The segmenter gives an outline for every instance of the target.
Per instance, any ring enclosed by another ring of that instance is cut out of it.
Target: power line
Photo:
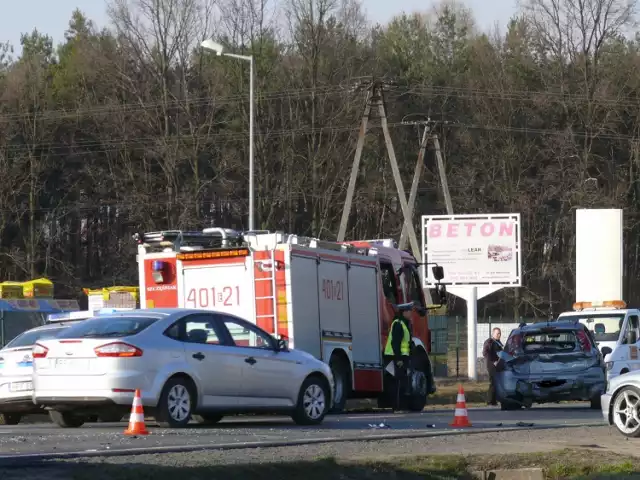
[[[21,208],[0,208],[0,212],[9,214],[24,215],[32,211],[36,213],[59,213],[63,216],[75,213],[88,213],[110,209],[119,210],[116,214],[122,214],[127,210],[141,209],[145,207],[164,207],[170,203],[175,207],[202,206],[210,205],[241,204],[245,203],[245,199],[240,197],[234,198],[227,196],[214,199],[208,199],[204,198],[199,200],[190,197],[186,199],[180,199],[176,202],[174,198],[170,200],[166,197],[153,195],[153,200],[105,203],[86,205],[90,202],[76,202],[53,207],[41,207],[31,210],[27,207]],[[325,193],[316,195],[309,193],[299,192],[295,193],[289,192],[280,199],[283,204],[290,200],[306,200],[311,199],[324,200],[328,197],[336,199],[342,199],[344,195],[341,189],[336,187],[337,192],[329,194]],[[387,189],[379,188],[380,189],[362,191],[358,196],[380,201],[395,201],[397,194],[391,192]],[[417,191],[422,194],[437,193],[438,189],[434,187],[422,187]]]
[[[108,105],[76,109],[76,110],[63,109],[34,112],[14,113],[0,115],[0,120],[10,121],[25,118],[37,117],[43,120],[54,119],[75,118],[92,115],[104,115],[116,113],[138,113],[156,108],[166,107],[170,108],[190,106],[217,106],[249,102],[249,94],[239,94],[219,97],[211,96],[169,100],[165,102],[132,103],[115,105]],[[350,93],[347,87],[335,86],[325,86],[327,87],[305,88],[256,92],[257,101],[264,100],[270,101],[295,97],[307,97],[313,95],[325,95],[341,93]]]
[[[71,150],[58,153],[50,152],[40,155],[44,157],[60,157],[97,154],[118,151],[125,148],[129,150],[148,150],[153,147],[160,148],[182,144],[188,146],[198,141],[213,141],[223,139],[230,141],[246,139],[248,132],[243,130],[238,132],[225,132],[195,135],[176,135],[168,137],[157,136],[132,139],[108,139],[97,141],[76,142],[72,144],[50,143],[36,143],[35,147],[39,150],[45,149],[54,150]],[[446,128],[452,128],[473,130],[496,131],[506,133],[517,133],[526,135],[549,136],[568,136],[581,139],[588,138],[603,140],[620,141],[636,140],[640,137],[627,134],[591,134],[587,132],[578,132],[567,129],[550,129],[506,126],[502,125],[484,125],[464,123],[460,122],[448,124]],[[353,125],[340,125],[323,127],[305,127],[258,132],[256,136],[268,139],[310,134],[317,135],[357,132],[359,128]],[[10,145],[0,149],[8,153],[18,153],[33,149],[28,145]],[[403,122],[388,123],[389,128],[395,128],[404,126]],[[84,151],[72,151],[76,148],[84,148]],[[370,130],[378,130],[373,125]]]
[[[620,96],[614,99],[609,99],[602,97],[591,98],[585,94],[546,91],[524,90],[507,90],[418,85],[394,90],[391,94],[400,96],[413,94],[423,96],[452,96],[460,98],[476,98],[506,101],[530,101],[545,97],[561,101],[588,102],[594,105],[603,106],[622,106],[637,107],[640,103],[640,99],[632,95]],[[171,108],[178,107],[218,106],[249,102],[249,94],[237,94],[219,97],[209,96],[170,100],[166,102],[129,103],[81,108],[74,110],[65,109],[47,110],[36,112],[13,113],[0,115],[0,120],[10,121],[25,118],[37,117],[43,120],[71,118],[76,118],[91,115],[105,115],[117,113],[138,113],[157,108],[167,107]],[[327,95],[341,93],[351,95],[356,94],[349,86],[333,85],[326,86],[266,91],[257,90],[256,95],[258,101],[270,101],[284,99],[298,96],[302,98],[314,95]]]

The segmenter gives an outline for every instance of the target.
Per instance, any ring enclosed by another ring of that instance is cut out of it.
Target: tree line
[[[574,294],[575,208],[625,208],[626,301],[637,304],[640,221],[640,38],[636,33],[636,0],[528,0],[503,30],[482,31],[464,5],[444,2],[429,12],[399,15],[385,25],[371,24],[358,0],[109,0],[109,24],[101,30],[78,9],[73,13],[63,43],[54,46],[51,35],[35,30],[22,36],[20,56],[6,43],[0,52],[0,280],[24,280],[43,275],[55,282],[58,296],[75,296],[80,288],[137,283],[134,232],[167,229],[198,229],[213,225],[241,229],[247,226],[249,65],[199,49],[200,41],[212,37],[228,46],[231,52],[254,55],[256,72],[256,227],[332,239],[336,238],[365,100],[362,82],[384,79],[387,114],[394,146],[408,192],[419,147],[420,129],[403,123],[403,118],[429,118],[437,123],[455,213],[522,213],[524,287],[496,293],[481,305],[479,313],[541,316],[570,307]],[[372,124],[365,143],[347,238],[400,237],[403,218],[379,126]],[[431,145],[425,158],[427,169],[418,191],[416,210],[420,214],[446,213]]]

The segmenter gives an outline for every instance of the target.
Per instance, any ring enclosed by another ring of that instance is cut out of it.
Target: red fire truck
[[[247,319],[275,336],[286,340],[290,347],[305,351],[328,363],[334,372],[335,388],[334,411],[343,410],[347,398],[378,398],[380,406],[389,406],[392,377],[386,372],[383,351],[393,318],[393,305],[413,301],[418,307],[414,313],[411,389],[405,403],[408,410],[419,411],[423,409],[428,394],[436,391],[429,357],[430,341],[426,306],[415,257],[397,248],[391,239],[339,243],[292,235],[262,231],[244,233],[222,228],[209,228],[200,232],[168,231],[137,234],[140,290],[140,306],[148,308],[174,307],[209,309]],[[443,285],[438,290],[443,304],[446,293]]]

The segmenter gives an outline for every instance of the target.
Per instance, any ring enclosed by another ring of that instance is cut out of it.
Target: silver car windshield
[[[524,333],[523,349],[525,354],[545,354],[566,353],[573,352],[579,344],[575,332],[570,331],[554,331],[553,333],[541,332]]]
[[[51,328],[47,329],[26,331],[15,338],[4,347],[8,349],[11,348],[25,347],[34,345],[37,341],[46,339],[55,338],[58,334],[64,330],[64,328]]]
[[[65,330],[58,338],[115,338],[136,335],[160,319],[153,317],[119,317],[97,317],[79,323]]]
[[[596,342],[607,341],[617,341],[619,337],[625,314],[611,315],[613,314],[587,314],[583,312],[579,314],[561,317],[561,320],[574,320],[577,318],[579,322],[586,326],[593,335]]]

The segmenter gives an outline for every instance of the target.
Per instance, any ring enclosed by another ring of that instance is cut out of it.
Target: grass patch
[[[512,455],[474,455],[470,456],[454,455],[383,457],[376,459],[344,460],[332,458],[322,458],[311,461],[286,462],[237,465],[215,465],[215,459],[210,459],[211,465],[207,465],[207,452],[163,455],[164,462],[175,465],[162,466],[147,464],[137,464],[134,456],[128,464],[92,463],[64,463],[64,478],[79,480],[173,480],[177,478],[193,480],[272,480],[276,478],[303,478],[307,480],[339,479],[344,480],[365,480],[470,479],[472,471],[543,467],[547,479],[566,480],[612,478],[640,478],[640,458],[628,457],[601,450],[572,449],[553,452]]]
[[[476,470],[485,470],[523,468],[543,468],[546,479],[561,480],[620,478],[640,478],[640,458],[626,456],[613,453],[605,450],[587,449],[568,449],[547,453],[532,453],[526,454],[482,457],[478,456],[468,457],[469,465]]]
[[[437,390],[435,394],[428,397],[427,405],[446,406],[455,405],[460,383],[464,389],[466,404],[486,404],[487,394],[489,386],[488,382],[468,382],[464,382],[441,385],[437,385]]]
[[[438,382],[436,394],[428,396],[427,403],[427,408],[432,407],[451,407],[455,406],[459,385],[462,384],[464,389],[467,406],[479,406],[486,405],[486,401],[489,382],[468,382],[470,381],[456,383],[455,381],[448,381],[444,384]],[[364,411],[377,408],[377,400],[371,399],[353,399],[347,401],[347,409],[353,411]]]

